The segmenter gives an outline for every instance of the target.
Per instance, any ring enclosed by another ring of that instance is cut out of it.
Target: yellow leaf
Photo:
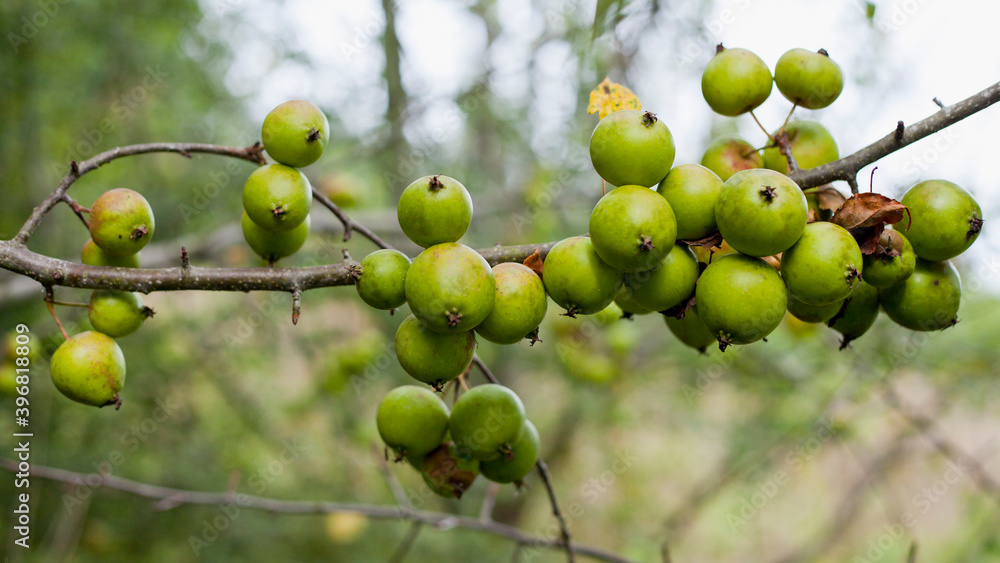
[[[588,114],[599,113],[599,117],[602,119],[611,113],[624,109],[641,109],[641,102],[631,90],[623,85],[612,82],[607,76],[595,89],[591,91],[589,99]]]

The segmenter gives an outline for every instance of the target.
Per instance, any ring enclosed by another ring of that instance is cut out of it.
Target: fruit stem
[[[757,124],[759,128],[763,131],[770,141],[774,141],[775,139],[764,127],[758,119],[752,109],[748,112]]]
[[[726,49],[725,48],[721,42],[717,44],[715,53],[716,55],[724,51]]]
[[[48,310],[53,318],[65,340],[69,340],[68,334],[55,311],[53,296],[53,292],[51,287],[46,287],[46,295],[44,299]]]
[[[89,307],[89,304],[85,303],[69,302],[60,301],[56,300],[51,300],[50,302],[55,305],[67,306],[78,307]]]
[[[779,131],[783,131],[789,122],[795,110],[798,106],[798,104],[794,103],[793,104],[782,125]]]

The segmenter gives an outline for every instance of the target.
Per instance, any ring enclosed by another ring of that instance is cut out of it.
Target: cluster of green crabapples
[[[552,248],[544,262],[544,284],[549,296],[570,315],[598,313],[614,301],[627,314],[663,313],[670,330],[683,342],[700,350],[717,341],[720,348],[762,340],[777,327],[787,311],[804,322],[827,323],[844,336],[844,345],[868,331],[881,309],[896,323],[914,330],[938,330],[956,323],[961,281],[949,260],[965,251],[977,238],[983,222],[980,207],[968,192],[946,180],[928,180],[911,187],[898,203],[906,209],[894,228],[880,223],[877,229],[850,230],[820,216],[816,195],[805,192],[787,176],[788,160],[775,141],[760,151],[741,139],[725,138],[711,144],[701,163],[673,166],[675,148],[669,128],[649,112],[628,109],[610,113],[599,122],[591,137],[590,154],[595,170],[612,188],[597,204],[590,217],[589,236],[569,237]],[[767,99],[774,85],[794,105],[818,110],[831,104],[843,90],[843,73],[824,50],[814,53],[801,49],[790,50],[778,60],[774,76],[760,58],[745,49],[719,48],[702,73],[702,93],[712,110],[729,117],[752,111]],[[796,121],[782,126],[770,140],[784,134],[799,168],[813,168],[840,158],[832,136],[816,122]],[[724,252],[706,254],[700,246],[715,246]]]
[[[70,399],[88,405],[100,407],[114,405],[117,409],[121,404],[121,392],[126,378],[126,364],[122,350],[115,339],[127,336],[137,331],[154,312],[145,305],[141,293],[102,289],[93,291],[87,304],[89,321],[93,330],[81,332],[68,338],[53,353],[50,368],[51,377],[56,388]],[[125,268],[139,268],[140,252],[154,235],[155,223],[151,206],[139,192],[125,188],[115,188],[101,194],[90,207],[88,224],[90,237],[83,245],[81,259],[85,265]]]
[[[319,158],[328,142],[329,124],[324,114],[310,102],[294,100],[279,105],[267,115],[262,128],[263,146],[277,162],[261,167],[251,174],[244,187],[242,228],[246,240],[253,250],[270,263],[296,252],[305,241],[309,227],[308,213],[312,198],[311,186],[297,167],[306,166]],[[97,290],[92,293],[88,306],[89,322],[93,329],[69,337],[53,354],[50,371],[55,386],[71,400],[94,406],[121,405],[121,393],[126,374],[124,355],[115,340],[137,331],[154,311],[144,305],[141,293],[112,290]],[[141,251],[154,234],[155,224],[152,208],[142,195],[132,189],[116,188],[103,193],[90,207],[88,224],[90,235],[81,252],[82,262],[87,265],[126,268],[139,268]]]
[[[519,263],[504,263],[491,267],[477,251],[457,242],[469,229],[473,211],[472,199],[462,183],[445,175],[418,178],[403,191],[396,212],[403,233],[424,249],[414,260],[393,249],[379,250],[365,257],[352,271],[359,296],[368,306],[389,311],[407,304],[412,314],[398,326],[394,341],[396,357],[406,374],[438,391],[468,370],[475,354],[477,336],[498,344],[511,344],[534,337],[548,307],[542,279],[531,269]],[[403,386],[392,390],[379,403],[377,418],[378,429],[386,445],[420,472],[431,490],[445,497],[460,497],[479,473],[498,483],[520,483],[537,461],[538,435],[532,423],[526,420],[521,400],[506,386],[490,384],[473,387],[459,397],[450,415],[443,401],[429,387]]]

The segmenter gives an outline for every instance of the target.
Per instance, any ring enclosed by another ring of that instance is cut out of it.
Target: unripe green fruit
[[[471,223],[473,208],[471,197],[465,187],[455,179],[441,175],[421,177],[409,185],[402,193],[397,208],[397,219],[405,235],[418,245],[426,248],[437,244],[457,241],[464,235]]]
[[[540,442],[538,433],[532,422],[526,420],[522,436],[512,448],[510,457],[502,456],[498,459],[490,461],[483,461],[480,465],[480,470],[483,476],[492,481],[499,483],[520,483],[533,469],[537,461],[540,448]]]
[[[395,388],[385,395],[378,405],[376,418],[378,431],[383,441],[400,456],[423,456],[438,447],[443,441],[448,428],[449,412],[445,404],[438,395],[426,388],[408,385]]]
[[[832,162],[839,158],[839,151],[836,143],[831,134],[821,124],[811,121],[793,121],[785,126],[792,152],[797,165],[801,169],[808,169]],[[763,156],[764,160],[764,167],[784,174],[788,173],[787,159],[777,146],[765,148]]]
[[[628,276],[625,283],[633,288],[632,300],[641,307],[654,311],[663,311],[679,304],[693,294],[700,271],[698,262],[690,248],[682,244],[674,246],[658,267],[652,271],[635,273]]]
[[[912,246],[904,235],[894,230],[885,229],[879,239],[879,244],[875,254],[863,256],[863,264],[864,280],[876,288],[887,288],[902,282],[911,275],[916,263],[916,256]]]
[[[835,302],[823,305],[810,305],[800,301],[790,294],[788,295],[787,308],[788,312],[798,319],[806,323],[816,323],[827,322],[839,312],[843,304],[842,301]]]
[[[917,256],[926,260],[937,261],[947,260],[960,254],[970,247],[979,236],[983,221],[980,206],[968,192],[951,182],[944,180],[928,180],[915,185],[905,193],[900,202],[909,209],[912,223],[905,218],[896,226],[910,241]]]
[[[748,344],[766,337],[780,324],[786,309],[787,294],[780,276],[775,269],[761,259],[739,254],[731,254],[714,261],[702,274],[696,287],[696,299],[699,316],[711,333],[715,336],[723,350],[730,344]]]
[[[947,328],[957,323],[957,312],[960,304],[961,284],[958,272],[950,262],[934,262],[918,259],[914,271],[904,282],[879,291],[879,300],[885,313],[897,324],[915,331],[929,331]]]
[[[471,362],[475,352],[476,340],[472,331],[443,334],[432,331],[412,314],[411,315],[398,326],[394,342],[397,359],[404,370],[415,379],[439,389],[445,383],[462,374]]]
[[[604,262],[616,269],[625,272],[645,271],[655,268],[671,249],[676,239],[676,221],[670,205],[662,195],[646,187],[627,184],[607,193],[596,205],[590,218],[589,229],[593,248]]]
[[[124,357],[118,345],[110,336],[94,331],[86,331],[76,335],[61,344],[52,357],[50,369],[53,382],[59,391],[72,400],[85,404],[100,407],[111,405],[120,405],[120,393],[126,377],[126,369]]]
[[[409,258],[400,252],[392,249],[383,249],[374,252],[365,257],[360,264],[361,273],[355,284],[359,295],[364,302],[372,307],[383,310],[388,310],[400,307],[406,302],[405,287],[405,281],[411,262]]]
[[[126,257],[136,254],[147,244],[154,234],[155,226],[153,212],[148,202],[141,194],[127,188],[117,188],[108,191],[98,197],[90,208],[89,221],[89,228],[92,240],[108,255],[119,257]]]
[[[421,474],[425,482],[434,493],[445,498],[461,498],[462,494],[471,487],[479,473],[480,467],[480,462],[463,455],[453,442],[446,442],[425,456],[421,462]]]
[[[863,268],[862,254],[856,240],[842,227],[830,222],[817,222],[807,225],[799,241],[782,255],[781,271],[789,292],[797,299],[808,305],[824,305],[842,301],[848,297],[860,281]]]
[[[270,111],[263,122],[261,134],[264,148],[273,159],[282,164],[299,168],[304,167],[318,160],[327,146],[329,138],[330,128],[327,117],[317,106],[305,100],[292,100],[279,105]]]
[[[596,313],[589,316],[603,326],[610,326],[622,319],[624,311],[616,302],[612,301],[608,306]],[[574,323],[568,323],[566,326],[576,329],[579,326]],[[620,290],[616,297],[621,294]],[[625,289],[623,284],[621,289]]]
[[[623,316],[636,315],[644,315],[656,312],[635,303],[633,299],[634,289],[623,283],[621,288],[615,298],[613,304],[618,306]],[[597,315],[603,314],[603,310],[602,312]]]
[[[814,52],[799,48],[788,50],[780,57],[775,67],[774,82],[784,97],[799,106],[814,110],[825,108],[838,98],[844,87],[843,75],[839,65],[832,60],[824,49]]]
[[[274,232],[287,232],[299,226],[308,216],[312,201],[312,192],[311,187],[305,175],[295,168],[276,163],[260,167],[250,174],[244,186],[242,199],[245,211],[254,222],[263,229]]]
[[[845,348],[849,343],[863,335],[874,323],[879,313],[879,293],[876,288],[862,281],[854,290],[851,295],[844,303],[842,309],[828,322],[829,326],[843,335],[841,349]]]
[[[700,317],[695,306],[686,311],[683,317],[679,318],[671,316],[665,316],[665,321],[671,333],[684,344],[704,354],[708,346],[717,343],[716,336],[709,330]]]
[[[81,260],[83,264],[93,266],[123,267],[128,268],[140,268],[140,252],[129,255],[121,256],[114,256],[107,253],[94,243],[92,239],[88,239],[83,246],[81,253]]]
[[[685,164],[673,168],[658,186],[657,190],[668,202],[675,216],[677,227],[676,238],[682,240],[699,240],[715,232],[717,228],[715,217],[715,206],[723,186],[723,181],[714,172],[703,166],[695,164]]]
[[[638,110],[619,110],[608,115],[599,121],[593,132],[590,143],[590,156],[595,169],[601,177],[614,186],[637,185],[647,187],[654,186],[667,175],[675,158],[675,146],[669,128],[652,113]]]
[[[720,45],[715,56],[706,66],[702,75],[701,84],[703,96],[710,107],[718,114],[734,117],[754,109],[762,104],[770,95],[772,88],[772,76],[765,62],[752,52],[738,48],[724,49]]]
[[[15,364],[5,362],[5,363],[0,364],[0,396],[12,396],[16,395],[17,387],[17,374]]]
[[[483,384],[475,387],[461,395],[454,405],[450,419],[450,430],[452,438],[462,454],[483,461],[495,460],[502,455],[509,455],[513,447],[521,437],[526,420],[524,407],[519,397],[509,388],[495,384]]]
[[[271,264],[284,257],[290,256],[297,252],[304,244],[309,234],[311,226],[311,218],[307,215],[304,221],[294,228],[288,231],[278,232],[269,231],[256,224],[244,210],[241,220],[241,226],[245,241],[253,249],[256,254]]]
[[[543,282],[534,271],[520,263],[501,263],[492,268],[496,286],[496,295],[492,309],[484,321],[475,328],[476,332],[485,339],[498,344],[515,344],[537,330],[545,315],[547,307],[547,299]]]
[[[495,300],[496,284],[491,268],[484,258],[469,247],[456,243],[443,243],[429,247],[414,259],[407,273],[404,284],[406,299],[413,314],[433,330],[441,333],[469,331],[479,325],[491,311]]]
[[[95,330],[114,338],[124,337],[138,330],[147,318],[153,315],[153,310],[144,305],[142,297],[140,293],[109,290],[95,290],[91,295],[88,307],[90,323]]]
[[[715,207],[715,217],[719,230],[726,242],[739,252],[752,256],[761,257],[774,255],[784,251],[796,243],[805,228],[808,217],[808,205],[805,197],[798,185],[784,175],[765,169],[753,169],[737,173],[725,182]]]
[[[544,260],[543,281],[548,294],[555,303],[566,309],[570,316],[598,313],[611,304],[622,285],[622,274],[601,260],[594,248],[589,237],[578,236],[565,239],[553,246]]]
[[[713,141],[706,150],[701,161],[701,165],[714,172],[724,182],[737,173],[743,170],[763,167],[763,160],[758,150],[748,142],[738,137],[723,137]]]

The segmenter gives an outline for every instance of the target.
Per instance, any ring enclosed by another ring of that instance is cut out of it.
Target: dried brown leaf
[[[853,196],[844,203],[835,213],[830,221],[847,229],[858,242],[863,254],[868,255],[875,253],[878,247],[878,242],[886,224],[894,224],[900,222],[909,211],[904,205],[897,201],[877,193],[860,193]]]
[[[721,233],[717,231],[710,235],[701,239],[695,240],[683,240],[677,241],[690,246],[699,246],[710,251],[715,247],[719,247],[723,240]]]
[[[539,250],[535,249],[534,253],[523,261],[523,265],[533,270],[541,279],[543,275],[543,262]]]
[[[894,224],[900,222],[908,211],[906,207],[897,201],[877,193],[860,193],[853,196],[845,202],[835,213],[831,221],[849,230],[858,227],[873,227],[877,225]]]
[[[814,192],[817,200],[817,205],[820,210],[831,211],[835,211],[842,207],[846,201],[845,196],[838,190],[828,184],[820,187]]]

